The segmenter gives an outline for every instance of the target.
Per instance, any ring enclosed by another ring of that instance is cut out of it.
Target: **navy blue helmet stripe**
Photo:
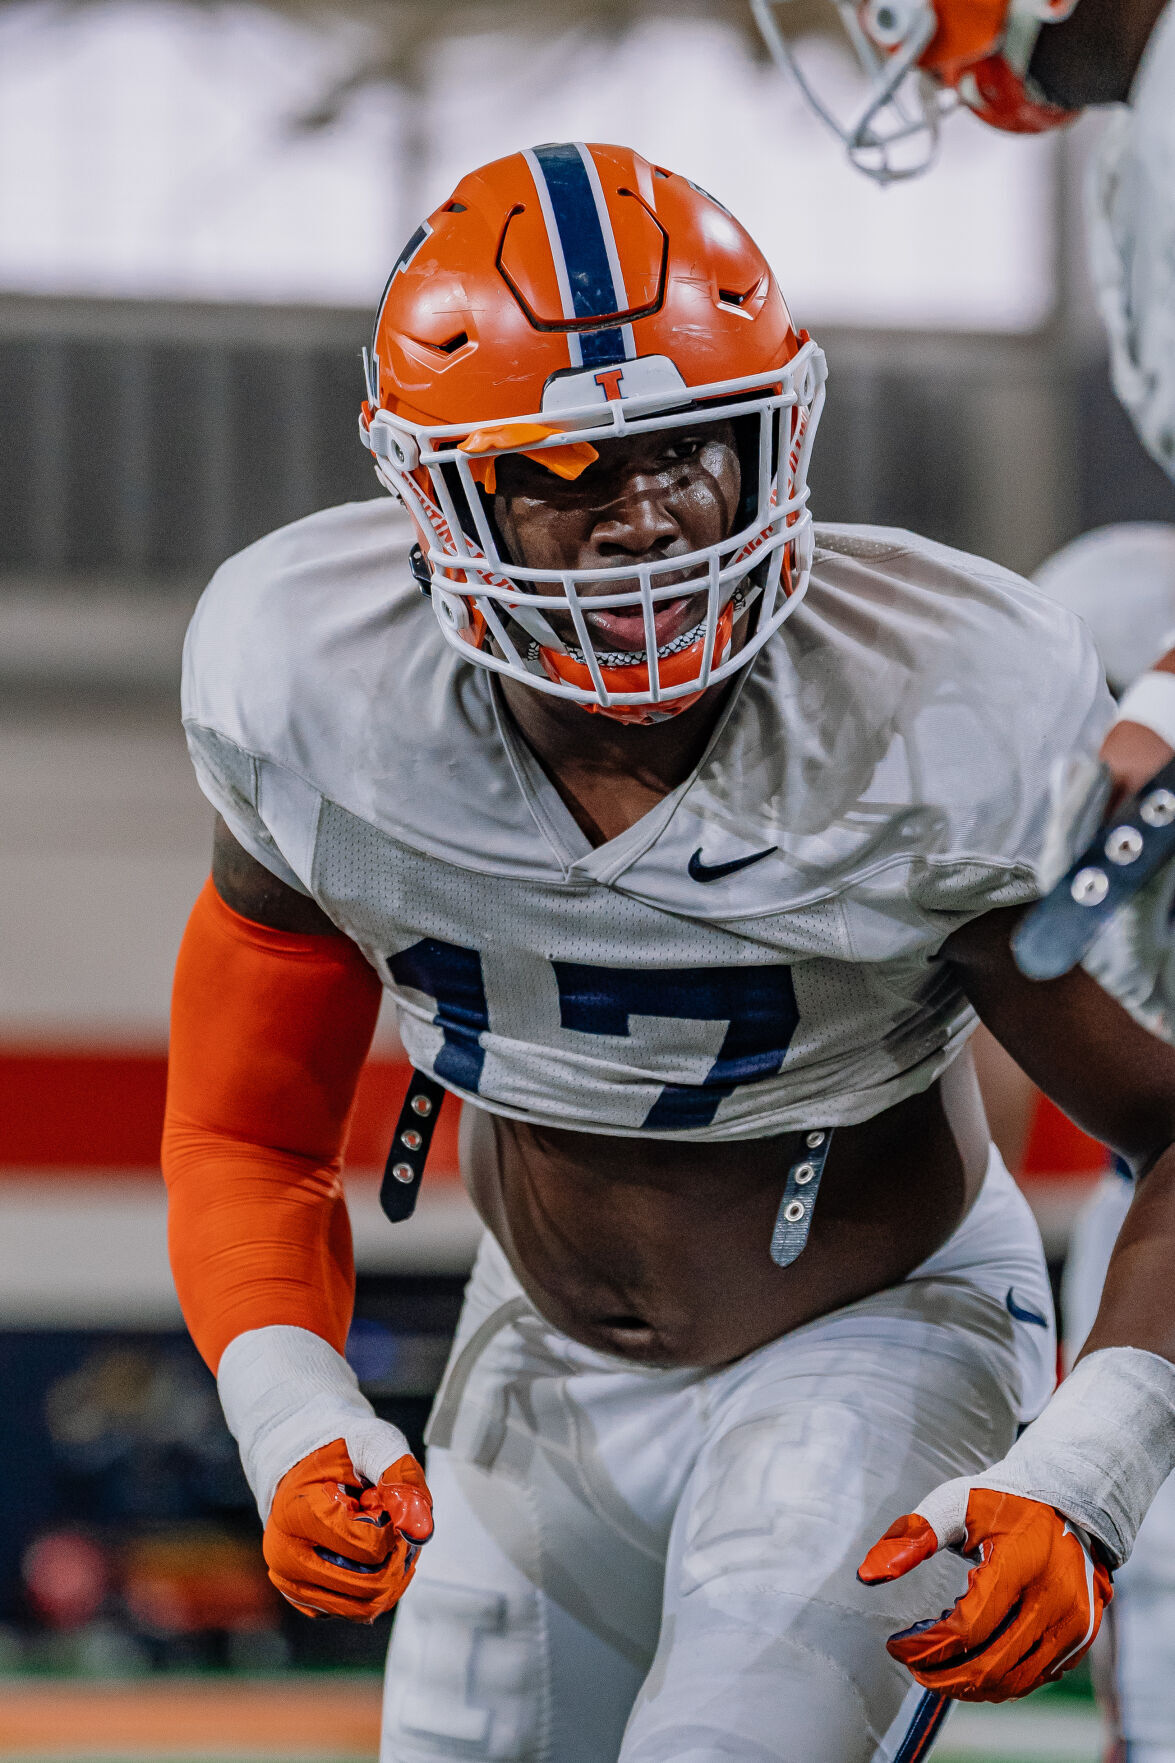
[[[566,265],[575,319],[607,318],[620,309],[594,192],[577,146],[569,142],[537,146],[533,151],[545,179]]]
[[[579,334],[579,338],[583,368],[606,366],[625,363],[627,356],[623,331],[619,329],[607,329]]]

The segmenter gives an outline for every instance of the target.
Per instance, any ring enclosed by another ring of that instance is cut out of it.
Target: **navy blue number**
[[[785,964],[707,968],[624,969],[554,961],[562,1027],[590,1034],[628,1037],[631,1015],[728,1023],[715,1063],[699,1085],[666,1084],[641,1125],[666,1132],[710,1125],[721,1101],[738,1087],[778,1073],[799,1020],[791,971]],[[477,951],[428,937],[387,959],[394,982],[431,995],[438,1004],[434,1020],[443,1032],[443,1044],[433,1064],[437,1077],[478,1094],[485,1056],[480,1036],[490,1027],[481,958]]]
[[[436,1023],[443,1031],[443,1044],[433,1064],[436,1076],[472,1093],[478,1092],[486,1052],[480,1041],[481,1033],[490,1027],[480,954],[476,951],[438,939],[425,938],[387,959],[395,983],[426,993],[437,1001]]]
[[[778,1073],[799,1020],[791,971],[786,965],[734,966],[711,968],[621,969],[558,961],[553,963],[559,992],[562,1027],[587,1033],[627,1037],[631,1015],[709,1021],[727,1021],[728,1028],[713,1066],[699,1085],[666,1084],[641,1125],[651,1130],[677,1130],[709,1126],[721,1101],[737,1087]]]

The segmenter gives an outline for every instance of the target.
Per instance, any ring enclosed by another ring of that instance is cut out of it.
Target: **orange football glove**
[[[418,1553],[433,1531],[432,1502],[421,1467],[411,1455],[404,1455],[386,1469],[375,1486],[361,1482],[341,1438],[314,1451],[294,1466],[279,1482],[264,1531],[263,1551],[271,1580],[284,1597],[308,1616],[330,1615],[368,1624],[394,1607],[412,1578]]]
[[[1014,1494],[973,1487],[966,1502],[965,1535],[957,1551],[977,1560],[968,1577],[968,1589],[948,1612],[891,1636],[886,1648],[925,1687],[960,1700],[997,1702],[1019,1697],[1058,1677],[1083,1657],[1097,1634],[1103,1612],[1113,1596],[1110,1571],[1097,1560],[1075,1527],[1049,1505]],[[878,1584],[899,1578],[943,1547],[928,1519],[916,1512],[900,1517],[871,1549],[857,1572],[864,1584]]]

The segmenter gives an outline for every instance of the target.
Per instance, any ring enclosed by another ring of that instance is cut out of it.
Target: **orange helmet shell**
[[[690,387],[749,375],[794,357],[799,345],[788,309],[765,257],[736,219],[682,176],[651,165],[630,148],[590,145],[589,152],[616,248],[611,286],[590,285],[595,264],[571,265],[571,289],[561,288],[559,253],[535,174],[549,152],[548,177],[562,170],[561,147],[514,153],[468,175],[416,233],[392,272],[377,315],[373,351],[379,370],[380,405],[415,424],[469,424],[528,416],[541,408],[543,390],[553,378],[596,365],[603,373],[636,356],[667,356]],[[570,212],[582,190],[570,192],[566,206]]]

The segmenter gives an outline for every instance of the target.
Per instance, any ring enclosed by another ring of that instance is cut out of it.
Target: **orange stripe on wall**
[[[156,1050],[103,1052],[87,1048],[10,1048],[0,1049],[0,1167],[23,1170],[51,1169],[56,1173],[97,1169],[157,1174],[166,1081],[166,1056]],[[371,1059],[361,1075],[348,1153],[348,1165],[358,1168],[382,1167],[411,1074],[409,1063],[403,1059]],[[438,1125],[429,1167],[430,1175],[456,1175],[458,1106],[450,1100]]]
[[[157,1174],[166,1080],[166,1055],[157,1050],[103,1052],[92,1048],[0,1047],[0,1169],[53,1170],[55,1174],[101,1170]],[[361,1075],[348,1153],[348,1165],[360,1169],[382,1168],[412,1069],[404,1058],[377,1058],[368,1062]],[[1022,1169],[1016,1173],[1026,1181],[1063,1175],[1092,1174],[1108,1166],[1108,1152],[1071,1122],[1046,1097],[1036,1097]],[[429,1164],[430,1176],[456,1176],[458,1108],[451,1100],[442,1114]]]

